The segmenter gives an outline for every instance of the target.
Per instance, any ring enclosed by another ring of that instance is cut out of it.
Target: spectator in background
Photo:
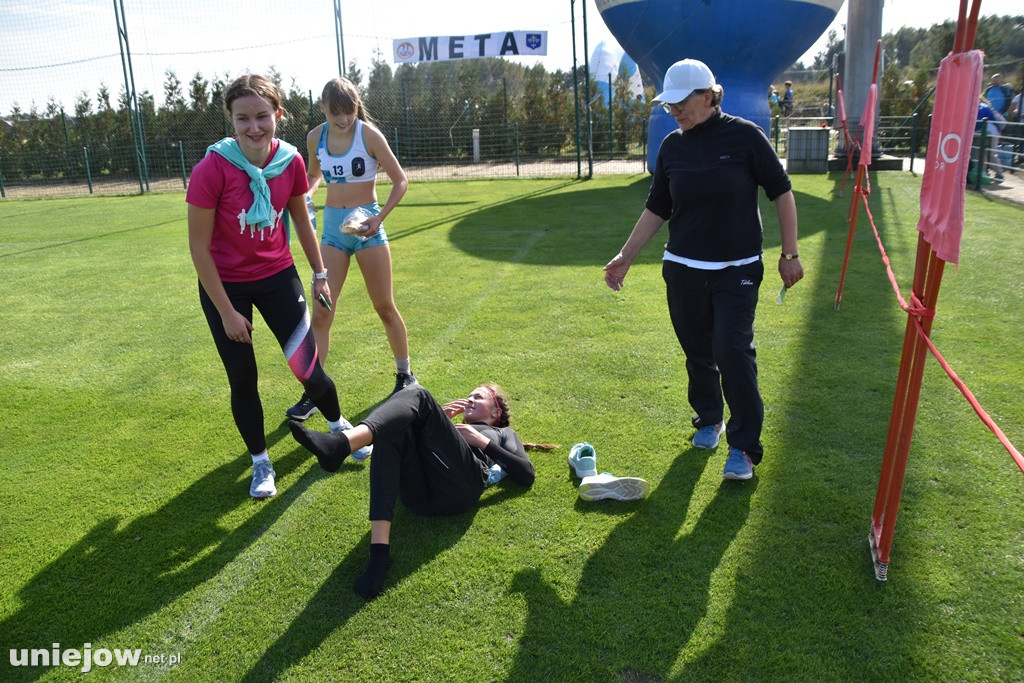
[[[794,101],[794,93],[792,89],[792,82],[788,80],[784,82],[785,90],[781,102],[782,115],[787,117],[792,114]]]
[[[1002,117],[1006,117],[1009,111],[1012,95],[1012,89],[1008,84],[1004,83],[1001,73],[994,73],[991,78],[989,87],[985,90],[984,96],[993,110],[998,112]]]
[[[986,136],[985,144],[987,149],[987,164],[995,169],[994,179],[1002,181],[1004,177],[998,156],[998,148],[1000,133],[1006,122],[1005,118],[982,96],[979,101],[976,128],[976,132],[981,132],[984,125]],[[987,173],[987,167],[982,163],[982,171]]]
[[[770,108],[773,114],[777,113],[780,108],[780,98],[776,88],[774,86],[769,89],[769,102]]]

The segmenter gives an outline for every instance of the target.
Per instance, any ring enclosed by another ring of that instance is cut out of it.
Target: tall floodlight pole
[[[122,64],[123,74],[125,82],[126,106],[136,154],[136,169],[141,193],[145,192],[148,187],[148,171],[145,150],[144,126],[135,88],[123,1],[113,0]]]
[[[575,19],[574,0],[570,0],[571,22],[573,57],[573,66],[572,70],[575,117],[575,134],[577,166],[577,178],[581,178],[581,158],[580,135],[579,108],[578,73],[576,46]]]
[[[583,25],[584,79],[585,104],[587,141],[588,178],[593,178],[593,152],[592,119],[590,85],[588,36],[587,29],[587,21],[586,0],[582,0],[583,11],[582,15]]]
[[[341,76],[347,77],[342,24],[341,5],[341,0],[334,0],[334,15],[336,35],[336,39],[338,62],[338,71]]]

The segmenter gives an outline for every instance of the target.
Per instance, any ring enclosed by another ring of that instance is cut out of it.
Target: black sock
[[[370,547],[370,559],[364,571],[358,578],[353,587],[355,591],[367,600],[372,600],[379,594],[382,588],[386,574],[391,565],[390,550],[389,544],[379,543],[372,543]]]
[[[303,426],[301,422],[294,420],[290,420],[288,425],[295,440],[316,456],[321,467],[328,472],[333,472],[337,470],[346,456],[351,453],[351,448],[348,438],[341,432],[330,434],[311,430]]]

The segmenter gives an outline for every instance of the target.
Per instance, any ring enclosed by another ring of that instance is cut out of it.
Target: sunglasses
[[[681,101],[676,103],[661,103],[662,108],[668,113],[671,113],[673,108],[680,111],[684,108],[689,101],[695,97],[705,94],[708,90],[695,90],[689,95]]]

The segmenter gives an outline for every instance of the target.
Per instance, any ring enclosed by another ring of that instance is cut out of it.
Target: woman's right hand
[[[465,409],[468,404],[468,399],[459,399],[445,404],[442,408],[446,415],[450,419],[464,412]]]
[[[232,310],[227,316],[222,316],[222,320],[225,332],[230,340],[241,343],[252,344],[251,333],[253,327],[249,320],[236,310]]]
[[[630,262],[626,260],[621,251],[604,267],[605,277],[605,281],[608,286],[615,291],[619,291],[623,285],[625,276],[630,268]]]

